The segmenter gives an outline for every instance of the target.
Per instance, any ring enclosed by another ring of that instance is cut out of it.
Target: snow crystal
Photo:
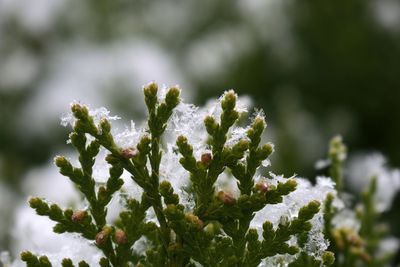
[[[278,255],[280,254],[264,259],[258,266],[259,267],[284,267],[288,266],[288,264],[296,259],[297,258],[293,255],[286,254],[282,255]]]
[[[80,202],[81,198],[79,194],[71,181],[66,177],[62,176],[59,172],[58,168],[51,162],[46,165],[30,170],[24,179],[24,183],[22,185],[22,189],[26,197],[32,195],[40,197],[45,198],[62,206],[66,206],[73,203],[75,204]]]
[[[46,254],[54,266],[61,266],[61,262],[63,258],[68,257],[77,262],[83,260],[87,261],[90,265],[94,266],[98,265],[98,262],[102,255],[101,251],[96,248],[92,243],[75,234],[63,234],[61,235],[54,233],[52,229],[55,223],[45,217],[39,216],[30,208],[24,203],[16,211],[14,227],[12,230],[13,236],[12,245],[14,246],[12,251],[14,255],[18,255],[22,251],[28,250],[41,255]]]
[[[359,220],[358,220],[354,211],[346,208],[341,210],[337,213],[336,214],[332,220],[332,224],[334,228],[341,228],[350,229],[354,231],[354,232],[358,232],[361,226]]]
[[[151,243],[145,236],[141,236],[134,244],[133,247],[132,247],[134,251],[140,255],[144,255],[147,250],[151,245]]]
[[[382,239],[380,243],[379,244],[377,255],[380,255],[377,257],[381,257],[386,255],[390,253],[394,253],[399,249],[400,245],[400,241],[398,238],[392,237],[389,237]]]
[[[216,191],[222,191],[231,193],[235,198],[238,198],[240,195],[240,191],[237,186],[237,181],[233,176],[232,174],[226,171],[222,173],[221,173],[216,182],[215,188],[216,186]]]
[[[97,126],[101,119],[116,120],[120,119],[120,117],[116,116],[110,116],[110,111],[105,108],[106,107],[102,107],[93,110],[89,109],[89,115],[93,117],[94,122]],[[72,127],[74,127],[76,120],[72,113],[70,112],[66,114],[64,114],[61,118],[61,125],[65,127],[69,125]],[[83,104],[78,101],[73,101],[70,105],[71,107],[76,104],[77,104],[88,107],[89,108],[87,105]]]
[[[375,196],[376,200],[376,208],[380,213],[389,209],[396,194],[400,189],[400,170],[387,168],[386,161],[383,155],[376,153],[368,155],[359,155],[350,160],[347,171],[349,179],[346,179],[351,188],[356,191],[365,190],[367,189],[372,179],[375,177],[377,182],[377,191]]]
[[[315,169],[319,170],[324,169],[329,166],[330,166],[331,162],[329,159],[322,159],[318,160],[315,164]]]
[[[307,242],[305,245],[305,249],[308,254],[313,256],[316,257],[321,257],[323,252],[327,249],[329,245],[329,241],[325,239],[323,232],[323,216],[321,212],[320,212],[316,215],[315,215],[311,221],[312,227],[311,231],[309,233]]]
[[[11,266],[11,260],[10,253],[7,251],[4,251],[0,252],[0,265],[3,266]]]
[[[251,121],[253,122],[254,120],[259,119],[263,120],[265,124],[265,120],[266,116],[263,110],[261,109],[255,109],[251,117]]]
[[[192,194],[189,189],[190,184],[189,173],[180,165],[179,160],[181,156],[178,151],[176,146],[168,143],[161,161],[160,174],[160,181],[166,180],[170,182],[173,188],[175,193],[179,195],[181,204],[183,205],[187,211],[193,210],[194,206],[194,198]]]
[[[228,146],[232,146],[237,143],[241,140],[249,140],[246,133],[247,133],[248,128],[238,127],[236,127],[234,126],[229,134],[229,138],[227,139],[226,144]]]
[[[140,141],[140,137],[143,136],[144,132],[143,129],[141,130],[136,129],[135,122],[131,121],[130,127],[126,126],[124,131],[115,134],[114,136],[115,136],[114,140],[117,145],[122,148],[135,148],[139,141]]]
[[[178,136],[182,135],[188,138],[189,143],[193,146],[195,152],[200,154],[194,156],[201,156],[202,151],[206,150],[206,140],[208,136],[203,122],[206,115],[203,110],[201,110],[193,104],[180,103],[175,109],[172,115],[169,123],[167,127],[167,133],[166,139],[167,143],[170,143],[174,144]]]
[[[262,161],[261,164],[263,167],[267,167],[271,165],[271,163],[269,159],[266,159]]]

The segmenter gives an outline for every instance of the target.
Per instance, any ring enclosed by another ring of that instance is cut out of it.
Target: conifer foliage
[[[87,207],[81,210],[66,209],[36,197],[29,199],[29,205],[41,216],[45,216],[55,222],[54,232],[61,234],[72,233],[85,239],[103,253],[98,263],[72,262],[66,254],[62,262],[63,267],[98,265],[103,267],[118,266],[238,266],[244,267],[268,265],[283,266],[291,262],[291,266],[330,266],[334,260],[333,254],[327,251],[327,242],[322,234],[324,230],[321,204],[329,191],[331,198],[336,192],[328,178],[324,178],[326,190],[314,195],[310,193],[318,189],[298,178],[286,178],[272,174],[267,177],[261,176],[261,171],[273,151],[273,144],[261,142],[266,125],[263,114],[258,112],[247,127],[241,127],[243,110],[238,103],[238,97],[232,90],[224,93],[215,106],[205,111],[181,102],[179,87],[173,87],[159,91],[157,84],[151,83],[144,87],[144,97],[148,112],[148,119],[142,130],[127,136],[134,139],[120,141],[121,134],[116,134],[112,129],[109,115],[92,113],[87,106],[77,103],[72,103],[69,121],[73,129],[69,139],[79,156],[77,164],[62,156],[57,156],[54,160],[61,174],[74,183],[86,201]],[[31,252],[23,252],[20,257],[30,267],[51,267],[50,257],[36,255]],[[108,209],[112,198],[127,194],[123,207],[116,222],[107,220]],[[103,183],[98,183],[95,176],[96,161],[103,154],[108,165],[108,179]],[[124,188],[123,173],[128,173],[135,185],[140,188],[141,196],[130,195]],[[140,239],[146,239],[144,252],[138,251],[134,244]],[[182,131],[189,124],[194,126],[188,130]]]

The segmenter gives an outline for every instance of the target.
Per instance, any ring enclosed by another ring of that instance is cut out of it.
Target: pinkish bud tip
[[[118,228],[115,232],[114,237],[115,239],[115,243],[119,245],[121,245],[126,244],[127,240],[127,238],[126,234],[123,230],[119,229]]]
[[[137,155],[137,150],[134,148],[125,148],[127,149],[123,149],[121,152],[122,157],[126,158],[127,159],[133,158],[133,157]]]
[[[71,220],[76,223],[80,222],[85,218],[87,214],[86,211],[78,210],[79,211],[74,211],[71,217]]]
[[[212,157],[211,153],[205,153],[201,155],[201,162],[207,165],[211,163],[212,159]]]
[[[235,203],[236,201],[236,200],[231,193],[222,191],[220,191],[217,196],[219,200],[225,204],[226,204],[230,205]]]
[[[193,214],[189,213],[185,215],[185,218],[190,222],[196,225],[198,229],[202,229],[204,226],[204,222],[195,215]]]
[[[269,188],[268,184],[264,182],[261,182],[256,184],[256,189],[261,192],[264,193],[266,193],[267,192]]]
[[[97,245],[100,246],[104,244],[107,240],[111,232],[111,228],[107,227],[106,226],[103,230],[96,234],[95,239]]]

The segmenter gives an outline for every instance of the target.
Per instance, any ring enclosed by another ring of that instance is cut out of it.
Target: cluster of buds
[[[338,228],[340,229],[335,229],[332,234],[335,243],[339,250],[344,251],[348,249],[352,254],[358,257],[365,262],[367,262],[371,261],[371,257],[365,250],[365,243],[363,239],[359,236],[357,232],[353,231],[352,229],[344,228]]]

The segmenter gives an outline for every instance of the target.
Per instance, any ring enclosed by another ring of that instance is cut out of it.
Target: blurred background
[[[165,85],[179,84],[183,89],[185,101],[200,105],[231,88],[251,98],[254,106],[263,108],[267,116],[269,140],[275,143],[276,151],[272,159],[272,171],[288,175],[297,174],[303,177],[315,177],[315,161],[326,157],[328,142],[334,134],[341,134],[352,153],[379,151],[386,155],[389,166],[400,167],[400,0],[249,0],[243,1],[145,0],[0,0],[0,194],[2,201],[0,208],[0,251],[9,248],[11,235],[4,230],[12,221],[13,204],[26,195],[26,179],[39,179],[55,155],[68,150],[66,142],[68,130],[59,125],[59,117],[68,110],[71,100],[80,100],[94,107],[105,106],[126,120],[143,118],[146,114],[142,98],[142,85],[152,80]],[[395,225],[400,220],[395,209],[385,217]]]

